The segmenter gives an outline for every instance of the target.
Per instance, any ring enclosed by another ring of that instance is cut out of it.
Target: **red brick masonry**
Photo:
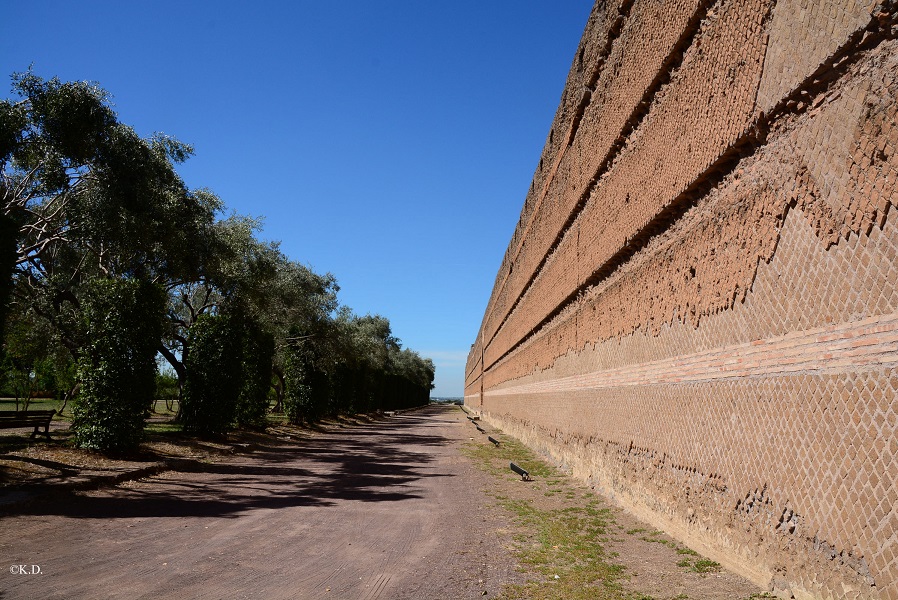
[[[795,374],[841,373],[898,366],[898,315],[893,314],[779,336],[692,354],[605,370],[556,378],[486,391],[483,396],[489,397],[596,389],[640,385],[705,382],[756,376],[776,376]]]
[[[595,3],[518,223],[504,258],[467,365],[465,402],[488,420],[553,456],[648,520],[784,597],[898,599],[898,185],[898,9],[895,2],[860,0],[623,0]]]

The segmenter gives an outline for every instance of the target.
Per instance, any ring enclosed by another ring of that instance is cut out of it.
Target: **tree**
[[[168,299],[167,317],[169,325],[159,350],[175,372],[182,390],[187,376],[187,362],[189,354],[189,331],[202,316],[220,314],[227,303],[245,306],[267,286],[267,282],[274,276],[275,264],[280,254],[277,246],[258,242],[253,235],[260,227],[258,221],[245,216],[233,215],[227,219],[214,223],[207,231],[202,259],[192,277],[174,278],[165,283]]]
[[[307,340],[321,354],[320,346],[327,345],[329,338],[327,328],[337,304],[336,295],[338,287],[333,276],[316,274],[310,268],[289,259],[281,252],[278,243],[262,242],[255,238],[260,226],[259,220],[239,215],[233,215],[213,226],[211,246],[216,250],[210,253],[197,279],[178,283],[169,288],[169,332],[160,351],[176,372],[183,383],[188,376],[187,359],[190,355],[189,332],[200,317],[230,311],[272,337],[274,345],[272,365],[276,381],[277,407],[282,408],[285,386],[285,366],[288,361],[288,346],[300,339]]]
[[[3,329],[9,301],[13,286],[13,281],[12,277],[16,262],[16,250],[17,228],[14,221],[5,215],[0,214],[0,340],[3,336]]]
[[[5,333],[3,340],[3,369],[7,384],[16,396],[16,410],[19,410],[19,401],[22,400],[22,410],[26,410],[34,394],[42,384],[47,385],[47,373],[51,368],[51,357],[54,352],[54,342],[51,330],[42,322],[34,318],[33,312],[24,307],[16,306],[17,310],[11,311],[6,320]]]
[[[148,333],[155,332],[154,348],[158,348],[162,335],[158,319],[139,327],[128,320],[150,308],[130,295],[133,287],[148,290],[157,283],[193,280],[211,250],[208,236],[222,203],[209,191],[189,191],[173,168],[192,154],[191,147],[161,133],[144,140],[117,119],[105,91],[94,83],[44,80],[30,71],[13,75],[13,90],[19,99],[0,101],[0,220],[12,224],[15,247],[12,302],[43,320],[76,361],[83,390],[76,404],[73,424],[79,444],[97,448],[124,448],[134,444],[147,410],[141,390],[153,390],[152,382],[139,390],[129,384],[147,376],[144,346]],[[5,275],[2,253],[0,242],[0,276]],[[95,307],[110,305],[109,315]],[[148,292],[147,303],[158,296]],[[117,351],[129,353],[115,359]],[[108,299],[117,297],[120,307]]]
[[[358,317],[338,306],[336,279],[285,257],[277,243],[258,240],[259,220],[237,214],[218,221],[224,203],[208,190],[188,190],[174,168],[192,154],[191,147],[161,133],[144,139],[117,119],[105,91],[93,83],[41,79],[30,71],[13,76],[13,90],[19,99],[0,101],[0,318],[10,296],[16,324],[49,331],[55,347],[65,346],[67,359],[52,363],[57,373],[64,373],[63,365],[77,364],[84,397],[76,402],[76,440],[91,447],[122,448],[134,443],[147,409],[143,395],[130,393],[132,383],[146,377],[146,341],[158,322],[139,327],[127,321],[156,310],[134,297],[134,289],[164,290],[166,325],[155,345],[177,376],[185,428],[202,433],[221,433],[236,423],[263,425],[272,372],[278,407],[286,404],[293,420],[314,420],[339,411],[381,409],[420,401],[432,381],[433,365],[402,349],[385,317]],[[21,362],[20,372],[36,373],[47,357]],[[124,394],[116,405],[113,394]]]
[[[322,416],[339,412],[366,412],[418,406],[428,402],[434,374],[433,363],[410,350],[402,349],[400,342],[392,333],[389,320],[379,315],[355,316],[348,308],[344,307],[337,312],[336,317],[322,324],[320,336],[294,335],[290,340],[287,366],[286,389],[288,415],[293,422],[314,421]]]
[[[301,349],[309,369],[329,359],[333,338],[332,316],[337,308],[337,294],[339,288],[333,274],[320,275],[300,263],[285,258],[279,265],[277,276],[270,289],[272,293],[265,305],[260,307],[270,331],[275,335],[275,354],[273,358],[273,369],[276,380],[275,388],[278,408],[282,407],[288,387],[287,380],[291,365],[299,364],[296,354]]]
[[[291,343],[286,352],[284,370],[284,397],[283,401],[284,411],[289,421],[294,424],[311,423],[317,419],[318,413],[314,403],[314,398],[312,393],[310,367],[311,359],[305,347]]]
[[[174,164],[182,162],[193,152],[190,147],[160,133],[144,140],[115,117],[106,92],[93,83],[44,80],[30,72],[13,75],[13,90],[20,100],[0,100],[0,214],[14,224],[16,243],[13,300],[30,305],[59,331],[62,340],[76,355],[86,340],[78,337],[80,285],[94,278],[132,278],[158,282],[192,279],[206,253],[207,232],[221,203],[211,193],[189,191],[174,170]]]
[[[155,400],[161,399],[165,401],[165,406],[168,411],[172,411],[174,407],[174,403],[178,400],[180,394],[180,390],[177,377],[171,369],[163,366],[158,370],[156,378],[156,383]]]

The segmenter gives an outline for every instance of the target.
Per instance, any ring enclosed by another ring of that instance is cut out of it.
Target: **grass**
[[[653,543],[659,543],[673,549],[679,555],[684,555],[683,559],[676,563],[676,566],[687,569],[696,573],[706,573],[717,572],[721,570],[721,565],[714,561],[703,558],[694,550],[680,546],[675,542],[671,540],[661,538],[662,532],[655,530],[650,533],[646,536],[639,536],[641,540]],[[636,535],[648,531],[644,529],[633,529],[626,532],[629,534]]]
[[[501,598],[529,598],[538,599],[561,598],[579,599],[602,598],[615,599],[628,597],[622,592],[619,581],[623,576],[623,568],[610,563],[600,540],[612,519],[609,509],[599,508],[595,501],[584,506],[559,509],[539,509],[526,500],[498,497],[499,504],[513,514],[517,523],[530,533],[518,537],[517,555],[521,563],[538,577],[524,584],[509,586],[501,593]]]
[[[50,398],[35,398],[29,402],[28,410],[48,410],[52,409],[57,411],[53,421],[70,422],[73,402],[66,403],[64,414],[59,412],[63,405],[62,399]],[[145,433],[167,435],[183,433],[181,424],[172,422],[153,422],[146,423]],[[177,411],[177,402],[174,403],[174,410],[168,411],[165,400],[161,399],[155,401],[152,407],[151,417],[174,417]],[[0,410],[16,410],[16,403],[14,398],[0,398]],[[14,443],[17,438],[27,439],[28,433],[17,436],[10,436],[8,440],[4,438],[4,442]],[[23,404],[20,399],[19,410],[23,410]]]
[[[73,404],[70,400],[66,405],[64,414],[59,412],[63,405],[62,399],[50,398],[34,398],[29,402],[28,410],[57,410],[53,420],[66,423],[71,421]],[[169,421],[148,421],[145,427],[145,433],[152,435],[178,435],[182,433],[182,425]],[[0,436],[0,443],[5,451],[12,449],[23,443],[31,445],[28,432],[20,435]],[[174,417],[178,409],[177,400],[174,404],[174,410],[168,411],[165,400],[160,399],[155,401],[152,407],[151,417]],[[0,410],[16,410],[16,403],[14,398],[0,398]],[[54,432],[53,437],[58,442],[67,443],[68,437],[66,433]],[[20,399],[19,410],[23,410],[23,404]]]
[[[151,422],[146,424],[144,432],[152,434],[179,434],[183,432],[183,427],[181,423],[169,422]]]
[[[698,573],[706,573],[717,572],[721,570],[721,565],[713,560],[705,559],[700,559],[695,561],[691,568],[692,571]]]
[[[28,410],[59,410],[63,403],[61,399],[51,398],[32,398],[28,404]],[[0,410],[7,411],[12,411],[16,410],[16,402],[15,398],[10,398],[0,398]],[[18,403],[18,410],[24,410],[24,402],[21,398]],[[69,403],[68,410],[71,406],[71,403]]]
[[[679,567],[685,568],[692,572],[703,574],[715,572],[719,572],[722,569],[720,564],[712,560],[700,557],[699,553],[689,548],[682,547],[672,540],[662,538],[663,532],[656,530],[638,538],[643,541],[662,544],[674,550],[677,554],[688,556],[675,564]],[[642,528],[635,528],[625,532],[630,535],[636,535],[649,532]]]
[[[664,533],[658,530],[650,531],[647,535],[639,537],[642,541],[653,543],[658,543],[679,551],[680,548],[677,543],[671,540],[663,538]],[[628,534],[633,535],[640,533],[646,533],[646,529],[639,528],[627,531]]]
[[[169,410],[165,399],[159,399],[154,401],[152,407],[152,414],[155,416],[169,416],[173,417],[177,414],[179,407],[179,400],[170,401],[173,409]]]
[[[179,404],[177,400],[167,402],[161,398],[154,401],[144,429],[147,441],[173,441],[177,438],[194,438],[192,434],[185,433],[182,424],[173,421],[178,412]],[[58,412],[63,406],[63,399],[49,398],[34,398],[29,403],[28,410],[56,410],[53,421],[64,425],[71,423],[73,402],[65,403],[65,413]],[[5,452],[18,450],[34,444],[35,440],[30,439],[30,430],[24,432],[7,434],[0,429],[0,448]],[[71,444],[71,432],[63,427],[51,432],[53,442],[67,445]],[[276,427],[286,425],[286,415],[267,413],[266,418],[268,427]],[[0,410],[12,411],[16,409],[15,398],[0,397]],[[352,423],[366,420],[364,416],[338,417]],[[18,409],[23,411],[23,403],[20,398]],[[42,436],[36,442],[47,443]],[[169,402],[173,408],[169,410]]]
[[[515,497],[495,495],[497,502],[513,515],[521,529],[512,535],[518,560],[532,576],[527,583],[505,587],[499,597],[507,600],[522,599],[546,600],[550,599],[655,600],[650,596],[625,591],[620,583],[627,578],[623,567],[612,563],[617,554],[605,550],[604,545],[615,527],[610,510],[601,506],[595,496],[587,493],[580,498],[565,476],[540,458],[531,450],[513,438],[493,433],[502,442],[499,447],[472,442],[465,445],[464,451],[481,469],[494,476],[512,482],[520,478],[508,468],[509,462],[514,462],[529,472],[534,481],[525,485],[535,486],[529,491],[531,497],[555,498],[553,505],[579,503],[565,508],[540,508],[523,493]],[[634,528],[625,532],[644,541],[667,546],[683,557],[676,566],[701,574],[717,572],[722,568],[717,562],[703,558],[695,551],[681,546],[657,530]],[[681,594],[671,600],[685,600],[688,596]]]
[[[583,494],[581,500],[567,478],[518,441],[501,435],[499,448],[476,443],[468,443],[463,450],[483,470],[495,477],[512,481],[520,479],[508,467],[508,462],[514,462],[527,470],[535,481],[523,485],[534,487],[514,497],[494,493],[498,504],[511,513],[519,528],[512,536],[518,560],[532,578],[526,583],[506,586],[498,597],[506,600],[523,599],[546,600],[550,599],[591,600],[655,600],[649,596],[626,592],[620,583],[627,577],[622,566],[613,564],[614,553],[606,552],[604,545],[614,525],[613,513],[592,494]],[[542,508],[527,496],[558,497],[549,508]]]
[[[540,459],[528,448],[514,439],[496,434],[491,434],[502,442],[498,447],[490,445],[472,443],[466,444],[463,450],[469,457],[473,458],[482,469],[494,476],[505,476],[515,480],[520,478],[510,470],[509,463],[514,462],[529,472],[531,477],[543,481],[550,486],[557,486],[563,480],[559,478],[559,473],[552,467]]]
[[[701,558],[699,559],[693,559],[685,558],[677,563],[677,566],[683,568],[688,569],[689,571],[702,574],[718,572],[721,570],[721,565],[713,560]]]
[[[28,404],[28,410],[55,410],[59,413],[53,417],[58,420],[69,420],[71,417],[71,412],[73,405],[72,401],[66,402],[64,414],[58,412],[63,406],[63,400],[56,398],[32,398]],[[157,399],[151,407],[153,416],[174,416],[177,412],[178,402],[174,401],[174,410],[171,411],[167,410],[165,399]],[[7,411],[11,411],[16,410],[16,403],[15,398],[0,398],[0,410]],[[19,410],[24,410],[24,401],[20,399],[18,405]]]

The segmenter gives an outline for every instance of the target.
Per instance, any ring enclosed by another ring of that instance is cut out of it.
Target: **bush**
[[[188,339],[188,353],[184,360],[187,376],[184,385],[181,412],[185,431],[208,435],[224,434],[235,421],[242,380],[242,329],[238,320],[227,315],[204,315],[191,327]]]
[[[285,371],[284,410],[289,422],[296,424],[313,421],[314,417],[312,389],[307,381],[308,375],[308,367],[306,358],[302,349],[296,348],[290,348],[287,353]]]
[[[331,412],[331,393],[329,377],[316,363],[317,354],[313,347],[299,347],[289,348],[285,368],[285,378],[284,409],[290,422],[296,424],[317,422],[322,416]]]
[[[87,341],[79,358],[77,371],[82,387],[73,407],[72,427],[75,443],[82,447],[106,451],[131,450],[139,444],[153,400],[156,370],[155,355],[162,332],[162,320],[166,297],[160,286],[136,280],[94,280],[88,284],[82,303],[82,318]]]
[[[272,364],[274,353],[274,337],[252,321],[247,321],[244,325],[242,364],[241,370],[243,379],[236,411],[236,421],[238,425],[259,428],[266,426],[272,375]]]
[[[331,387],[334,407],[337,413],[351,414],[357,412],[358,401],[357,397],[359,385],[358,383],[361,373],[361,369],[354,369],[345,364],[338,364],[335,368],[331,377]]]

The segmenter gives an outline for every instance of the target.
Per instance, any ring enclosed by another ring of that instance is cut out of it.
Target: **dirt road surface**
[[[184,463],[186,467],[106,490],[68,494],[20,507],[0,518],[0,599],[121,599],[356,598],[477,598],[495,596],[502,584],[521,577],[494,534],[503,525],[493,512],[477,510],[488,502],[482,490],[489,480],[463,457],[458,448],[471,435],[458,408],[430,407],[370,424],[316,433],[311,439],[250,447],[247,454],[227,461],[206,464]]]

